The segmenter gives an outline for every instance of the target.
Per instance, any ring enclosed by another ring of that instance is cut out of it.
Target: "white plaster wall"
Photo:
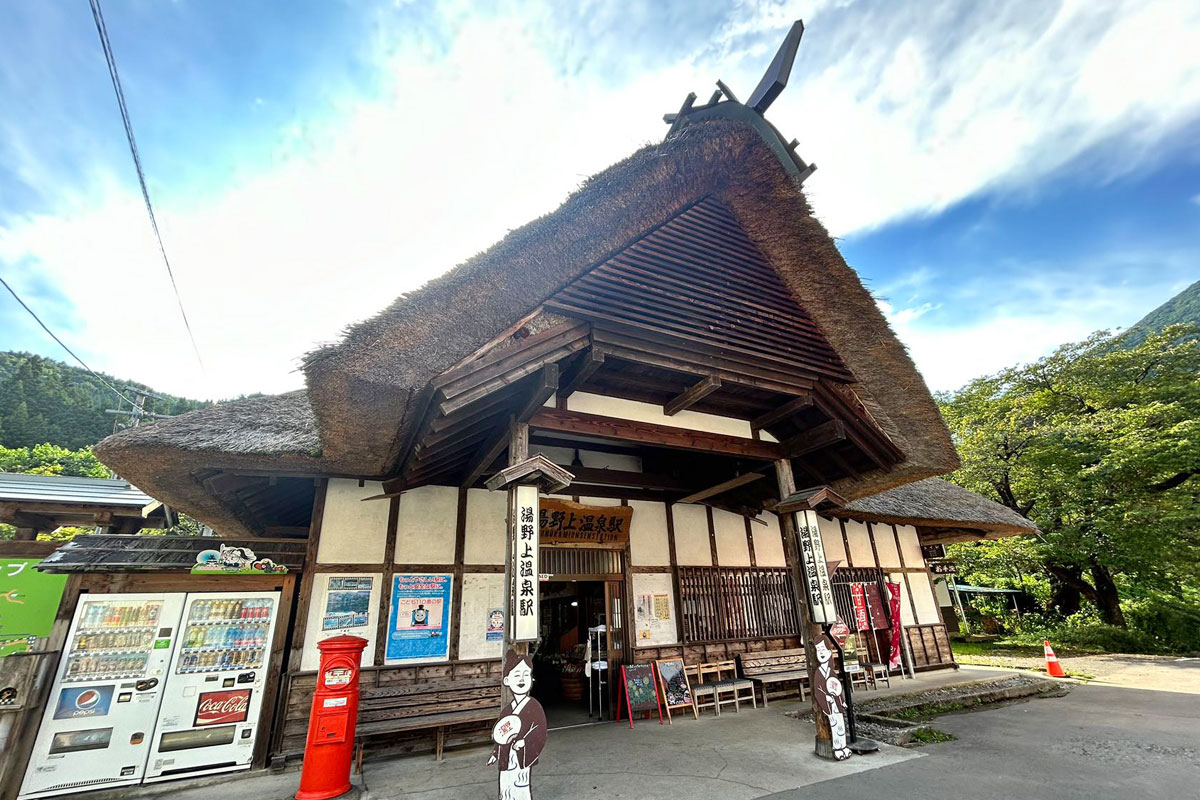
[[[677,564],[683,566],[712,566],[712,561],[706,507],[692,504],[674,504],[672,508],[676,548]]]
[[[637,573],[632,576],[635,617],[635,646],[662,646],[676,643],[678,637],[672,577],[671,573]],[[653,617],[653,595],[666,595],[670,610],[668,620],[661,620]],[[650,602],[646,602],[645,596],[650,597]]]
[[[300,670],[315,670],[319,665],[318,642],[337,635],[348,634],[364,637],[368,643],[363,652],[360,663],[366,666],[374,663],[380,596],[383,578],[382,573],[317,573],[314,579],[307,619],[300,666]],[[372,578],[371,597],[367,624],[361,627],[323,630],[323,619],[328,593],[329,579],[339,577]]]
[[[897,525],[896,529],[899,536],[903,556],[906,567],[924,567],[925,563],[918,536],[916,528],[910,525]]]
[[[942,607],[953,607],[953,600],[947,586],[947,582],[945,578],[939,578],[934,581],[935,592],[935,596],[937,600],[937,604]]]
[[[890,525],[878,523],[869,523],[868,527],[873,535],[880,567],[886,569],[898,568],[902,566],[896,544],[896,539]]]
[[[507,516],[508,496],[506,491],[493,492],[485,489],[470,489],[467,496],[464,554],[464,564],[503,564],[505,556],[505,537],[507,526]]]
[[[933,589],[926,575],[910,573],[908,575],[911,591],[917,607],[917,619],[919,624],[933,624],[942,622],[938,605]]]
[[[750,561],[747,540],[745,522],[742,516],[721,510],[713,509],[713,519],[718,563],[722,566],[750,566]]]
[[[490,642],[486,641],[486,628],[488,613],[493,609],[504,609],[503,574],[465,573],[462,580],[462,602],[458,635],[460,660],[465,660],[501,658],[503,654],[503,640]]]
[[[903,573],[895,573],[890,576],[889,580],[899,583],[901,588],[900,609],[901,607],[901,623],[906,626],[916,624],[913,616],[912,605],[909,600],[910,589],[907,575]]]
[[[414,564],[454,564],[457,515],[458,489],[454,487],[427,486],[402,493],[400,503],[395,557],[395,563]]]
[[[668,426],[752,438],[749,421],[689,411],[682,411],[673,416],[667,416],[660,405],[582,392],[576,392],[567,399],[568,410]]]
[[[766,526],[752,523],[751,527],[753,538],[757,566],[770,567],[781,567],[786,566],[785,553],[780,524],[778,516],[769,512],[763,512],[758,518],[766,523]]]
[[[845,545],[841,533],[841,529],[837,519],[828,519],[818,515],[817,518],[823,546],[827,562],[831,563],[840,560],[842,567],[849,566],[846,562]]]
[[[581,495],[579,502],[585,505],[601,507],[613,507],[622,505],[620,499],[616,498],[585,497]]]
[[[360,487],[355,479],[330,479],[327,486],[317,555],[318,563],[337,564],[378,564],[384,561],[390,503],[387,499],[363,500],[369,497],[383,493],[382,483],[367,481]]]
[[[664,566],[670,564],[670,555],[665,504],[651,501],[630,501],[629,505],[633,510],[630,532],[630,557],[633,565],[644,566]]]
[[[846,519],[845,524],[846,537],[850,550],[850,557],[854,567],[872,567],[876,566],[866,525],[860,522]]]

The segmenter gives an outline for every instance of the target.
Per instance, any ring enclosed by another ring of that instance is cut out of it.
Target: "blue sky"
[[[580,181],[666,132],[660,118],[692,90],[705,97],[718,77],[748,95],[793,18],[808,24],[791,84],[767,114],[819,169],[806,185],[814,207],[881,304],[933,389],[949,389],[1099,329],[1127,326],[1200,275],[1200,4],[1177,2],[872,3],[839,1],[702,3],[274,2],[107,0],[104,9],[156,210],[207,369],[193,359],[151,237],[87,1],[11,0],[0,9],[0,272],[92,366],[175,393],[206,398],[296,388],[298,356],[561,202]],[[0,296],[0,347],[65,357],[11,299]]]

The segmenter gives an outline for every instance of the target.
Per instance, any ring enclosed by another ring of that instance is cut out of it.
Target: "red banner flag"
[[[893,669],[899,668],[901,663],[901,604],[900,583],[887,582],[887,586],[889,593],[889,604],[892,622],[891,637],[891,650],[889,662],[889,667]]]
[[[852,599],[855,615],[855,620],[856,630],[861,631],[869,630],[871,629],[863,583],[852,583],[851,588]]]

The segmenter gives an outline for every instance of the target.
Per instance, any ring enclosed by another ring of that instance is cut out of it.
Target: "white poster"
[[[837,615],[820,532],[814,514],[810,517],[811,511],[797,512],[797,537],[805,590],[812,622],[820,624],[831,624],[836,620]]]
[[[319,663],[317,644],[321,640],[344,634],[359,636],[368,640],[368,646],[364,649],[361,664],[368,665],[373,663],[379,610],[382,575],[369,573],[318,573],[314,579],[300,668],[306,670],[316,669]]]

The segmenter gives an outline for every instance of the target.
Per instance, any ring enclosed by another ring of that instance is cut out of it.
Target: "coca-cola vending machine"
[[[279,602],[278,592],[255,592],[240,595],[188,593],[145,773],[147,782],[250,768],[264,690],[269,675],[271,646]]]

